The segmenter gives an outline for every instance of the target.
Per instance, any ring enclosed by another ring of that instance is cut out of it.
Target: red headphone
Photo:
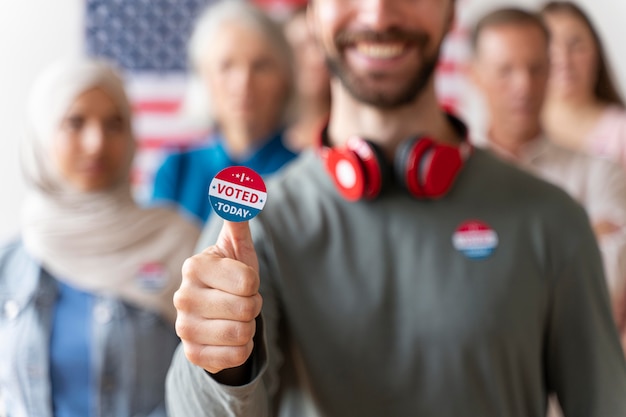
[[[379,146],[368,140],[356,136],[350,137],[343,147],[330,147],[326,145],[326,128],[322,131],[320,143],[320,154],[329,173],[340,193],[349,201],[376,198],[394,173],[397,181],[405,187],[413,197],[424,199],[436,199],[444,196],[451,187],[473,149],[467,138],[467,128],[461,120],[448,113],[448,118],[454,128],[464,140],[458,147],[439,143],[430,137],[423,135],[414,136],[401,144],[397,149],[392,168],[386,160]]]

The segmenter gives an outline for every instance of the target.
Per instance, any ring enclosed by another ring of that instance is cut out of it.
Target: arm
[[[166,392],[168,412],[171,417],[215,415],[245,417],[266,417],[271,415],[271,398],[276,389],[276,375],[280,355],[273,353],[271,362],[268,358],[268,340],[274,341],[277,316],[273,293],[264,279],[260,291],[263,296],[263,315],[256,319],[256,330],[252,345],[252,352],[244,364],[248,369],[237,366],[214,366],[216,356],[199,354],[188,337],[182,337],[183,342],[176,352],[168,374]],[[223,222],[219,219],[214,219],[209,225],[198,245],[203,246],[212,241],[215,232]],[[259,267],[262,274],[267,277],[268,261],[262,249],[259,253]],[[267,242],[267,239],[258,237],[257,242]],[[257,247],[262,248],[259,243]]]
[[[269,417],[268,397],[265,393],[265,389],[262,377],[267,366],[263,345],[254,349],[250,360],[254,363],[251,378],[240,385],[231,385],[221,384],[210,374],[202,368],[190,362],[185,355],[182,343],[175,353],[166,382],[166,399],[168,415],[172,417],[192,416],[197,417],[207,416],[252,417]]]
[[[561,255],[558,261],[552,296],[552,303],[548,323],[546,344],[547,382],[549,388],[555,391],[566,417],[598,417],[626,415],[626,365],[609,305],[609,299],[598,249],[592,232],[583,216],[577,216],[577,222],[570,225],[576,236],[570,235],[575,245],[567,253],[560,247],[554,249]]]
[[[594,231],[598,240],[603,259],[613,313],[621,340],[624,351],[626,355],[626,174],[622,167],[607,160],[596,159],[588,182],[590,214],[593,220]],[[626,145],[621,148],[626,149]]]
[[[616,312],[615,320],[621,322],[617,311],[625,295],[626,285],[626,173],[618,166],[609,161],[596,159],[592,165],[589,174],[587,205],[594,228],[595,234],[598,240],[604,263],[606,277],[613,307]]]

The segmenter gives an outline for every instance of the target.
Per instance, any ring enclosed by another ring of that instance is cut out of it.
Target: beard
[[[424,52],[429,42],[429,36],[421,32],[410,32],[393,28],[382,33],[369,31],[359,32],[342,32],[337,35],[334,42],[338,53],[333,56],[326,51],[326,63],[331,73],[339,79],[344,87],[354,98],[363,103],[383,109],[391,109],[410,104],[426,88],[434,74],[439,58],[440,44],[436,45],[435,51],[429,55]],[[402,42],[410,46],[415,46],[421,53],[421,62],[410,75],[401,79],[396,79],[393,88],[377,88],[371,84],[387,80],[390,76],[382,72],[371,72],[365,75],[360,75],[351,70],[343,56],[343,50],[353,46],[359,41],[382,42]]]

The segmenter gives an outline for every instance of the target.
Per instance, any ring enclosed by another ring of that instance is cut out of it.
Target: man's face
[[[260,134],[265,135],[274,130],[279,123],[289,92],[287,65],[281,61],[277,49],[265,35],[255,28],[234,22],[228,21],[221,26],[215,37],[213,45],[206,53],[204,60],[200,66],[200,72],[209,88],[208,92],[217,123],[223,130],[243,130],[249,132],[254,138],[261,139]]]
[[[501,124],[515,130],[516,135],[535,134],[539,131],[541,106],[542,108],[549,71],[548,41],[546,36],[538,26],[532,24],[520,23],[518,24],[503,24],[485,28],[478,38],[472,70],[474,80],[482,92],[486,101],[492,122]]]
[[[383,108],[393,108],[407,104],[414,100],[430,81],[437,63],[441,43],[452,22],[454,0],[313,0],[310,12],[313,27],[325,53],[327,62],[332,73],[337,76],[353,97],[364,103]]]

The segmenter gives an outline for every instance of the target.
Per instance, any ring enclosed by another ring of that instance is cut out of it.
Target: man
[[[626,366],[611,316],[598,248],[583,209],[557,188],[503,163],[476,148],[469,156],[462,126],[439,108],[432,79],[441,42],[453,22],[455,1],[372,1],[312,0],[308,15],[333,73],[331,115],[320,154],[306,153],[269,186],[266,210],[250,224],[225,222],[215,243],[185,263],[182,285],[173,300],[178,310],[177,330],[183,341],[168,376],[168,404],[170,416],[434,416],[527,417],[544,415],[549,392],[558,392],[568,416],[604,417],[626,414]],[[397,179],[384,180],[389,166],[398,171]],[[413,140],[424,133],[435,140]],[[369,143],[354,136],[367,136]]]
[[[607,161],[570,151],[547,140],[543,135],[540,117],[549,71],[549,33],[538,15],[517,8],[505,8],[493,11],[482,18],[476,25],[472,38],[474,54],[472,62],[472,77],[484,97],[490,117],[489,129],[482,144],[501,157],[564,189],[585,207],[590,217],[601,248],[617,321],[623,328],[626,269],[626,177],[620,168]]]

